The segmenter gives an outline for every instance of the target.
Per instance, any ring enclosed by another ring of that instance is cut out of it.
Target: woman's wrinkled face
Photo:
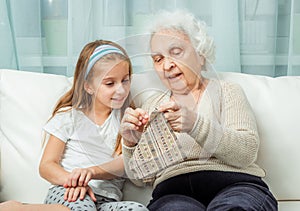
[[[151,50],[154,67],[163,83],[174,93],[183,94],[187,93],[197,86],[200,78],[200,73],[201,69],[204,64],[204,58],[197,53],[196,52],[188,36],[181,32],[177,30],[173,30],[162,30],[157,32],[153,35],[150,43],[151,45]]]

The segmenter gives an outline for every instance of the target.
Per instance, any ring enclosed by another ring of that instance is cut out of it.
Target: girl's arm
[[[52,135],[50,135],[50,137],[47,143],[42,156],[39,167],[39,172],[41,176],[42,177],[46,180],[55,185],[64,185],[66,181],[69,174],[69,172],[68,172],[61,167],[60,162],[62,156],[65,149],[65,143],[56,137]]]
[[[122,155],[117,157],[113,160],[100,165],[88,167],[89,168],[79,168],[75,169],[70,173],[64,186],[65,187],[87,186],[89,181],[92,179],[107,180],[116,179],[114,178],[120,177],[124,175],[124,166],[123,157]]]
[[[89,168],[93,173],[92,179],[103,179],[107,180],[112,179],[123,176],[124,174],[124,166],[123,157],[122,155],[115,158],[115,159],[109,162],[97,166],[93,166]]]

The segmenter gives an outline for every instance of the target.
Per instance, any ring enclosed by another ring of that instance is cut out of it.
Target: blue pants
[[[154,189],[150,203],[148,206],[148,210],[162,211],[173,210],[177,211],[202,210],[215,211],[238,210],[252,211],[262,210],[271,211],[278,210],[276,200],[269,190],[266,184],[260,178],[250,175],[230,172],[208,171],[196,172],[177,176],[169,179],[161,183]]]

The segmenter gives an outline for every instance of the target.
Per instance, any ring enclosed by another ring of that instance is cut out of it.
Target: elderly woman
[[[201,71],[205,70],[214,59],[214,47],[213,40],[207,35],[204,23],[198,20],[191,14],[180,11],[174,12],[163,12],[158,15],[151,32],[150,46],[154,67],[164,85],[168,88],[167,92],[157,94],[146,100],[141,108],[134,109],[128,108],[125,112],[121,125],[121,133],[123,137],[123,153],[127,174],[135,184],[152,184],[154,188],[151,201],[148,206],[149,210],[272,210],[277,210],[277,202],[266,184],[262,179],[266,174],[256,163],[259,146],[259,137],[253,112],[241,87],[235,84],[219,80],[206,78],[201,75]],[[161,121],[162,117],[167,121]]]

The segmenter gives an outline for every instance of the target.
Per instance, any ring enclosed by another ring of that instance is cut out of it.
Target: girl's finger
[[[73,188],[69,188],[68,199],[69,202],[73,201],[72,200],[75,189]]]
[[[80,197],[79,195],[80,200],[83,200],[86,194],[86,188],[80,188]]]
[[[64,199],[65,201],[68,200],[69,193],[70,189],[68,188],[66,188],[64,195]]]
[[[88,194],[95,203],[97,200],[94,193],[93,192],[91,188],[90,187],[87,191]]]
[[[82,188],[75,188],[75,190],[73,194],[72,200],[73,202],[77,200],[77,199],[80,194]]]

